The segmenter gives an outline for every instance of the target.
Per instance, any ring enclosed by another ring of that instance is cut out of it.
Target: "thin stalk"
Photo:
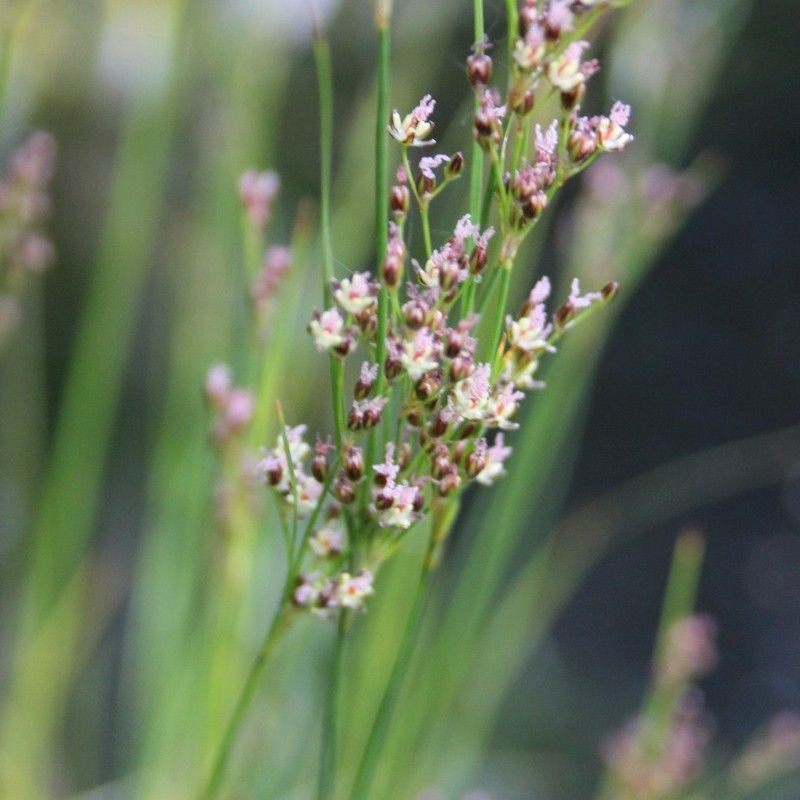
[[[289,586],[288,582],[278,608],[273,618],[262,645],[250,670],[220,744],[206,788],[200,796],[201,800],[212,800],[218,795],[234,742],[259,685],[270,656],[284,629],[289,618],[290,607],[287,603]]]
[[[432,251],[432,241],[430,227],[429,212],[427,204],[420,205],[420,215],[422,226],[423,237],[425,248],[426,258],[430,258]]]
[[[397,654],[363,753],[351,795],[351,800],[367,800],[374,779],[376,768],[388,734],[393,714],[418,637],[431,584],[438,562],[438,553],[457,516],[458,502],[454,500],[443,508],[440,514],[435,514],[411,609]]]
[[[498,267],[500,272],[499,277],[499,296],[495,307],[493,310],[494,315],[493,320],[493,328],[490,341],[492,345],[485,355],[495,364],[504,323],[505,311],[508,299],[511,275],[511,265],[502,263]]]
[[[323,744],[321,754],[318,790],[318,800],[331,800],[335,795],[336,759],[338,736],[340,685],[342,676],[348,613],[346,609],[341,609],[338,617],[335,643],[333,652],[330,672],[329,689],[326,701],[325,716],[323,724]]]
[[[470,169],[470,184],[469,201],[470,215],[473,223],[477,223],[481,218],[483,171],[483,149],[477,141],[473,139]],[[483,4],[483,0],[473,0],[474,39],[476,43],[481,42],[485,34]],[[462,316],[466,316],[473,312],[476,289],[475,278],[470,276],[467,289],[462,298]],[[480,101],[476,93],[473,102],[473,110],[477,111],[480,106]]]
[[[385,364],[389,309],[387,290],[380,278],[381,265],[388,248],[389,197],[388,192],[388,138],[385,126],[389,117],[390,89],[390,57],[391,49],[390,30],[391,8],[390,0],[379,0],[376,9],[375,21],[378,43],[377,86],[377,99],[375,125],[375,211],[376,271],[379,281],[375,358],[378,368],[375,392],[381,395],[386,389]],[[373,428],[368,435],[365,464],[367,476],[371,474],[376,455],[378,430]],[[367,481],[358,501],[362,511],[366,509],[368,501]],[[392,296],[396,303],[396,293]]]
[[[333,94],[331,56],[329,43],[319,26],[316,32],[314,47],[315,64],[318,84],[318,96],[320,123],[320,225],[321,229],[323,297],[325,306],[329,308],[332,304],[333,255],[331,229],[331,197],[333,130]],[[344,425],[343,362],[332,352],[329,358],[334,431],[337,447],[341,447]]]

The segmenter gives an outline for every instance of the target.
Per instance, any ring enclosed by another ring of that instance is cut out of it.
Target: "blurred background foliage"
[[[467,502],[397,712],[375,797],[457,796],[479,787],[501,798],[589,798],[602,773],[600,744],[637,711],[646,689],[673,540],[687,524],[704,532],[707,552],[696,604],[719,623],[720,665],[702,684],[717,729],[710,769],[714,774],[774,712],[800,707],[800,370],[798,202],[797,4],[718,0],[640,0],[602,25],[598,49],[604,66],[586,105],[594,112],[620,97],[633,104],[636,145],[612,168],[598,164],[526,246],[516,290],[521,295],[537,274],[623,284],[612,313],[579,328],[554,363],[519,432],[507,481]],[[191,797],[203,782],[211,750],[270,616],[283,568],[271,510],[224,575],[213,521],[214,464],[200,389],[208,364],[223,359],[247,380],[246,277],[236,182],[244,168],[276,168],[283,181],[272,239],[294,244],[296,259],[273,318],[264,391],[253,443],[275,438],[272,398],[282,398],[291,424],[308,419],[327,429],[327,371],[302,330],[319,291],[316,204],[319,171],[316,96],[307,8],[285,0],[34,0],[4,3],[0,34],[9,65],[0,136],[6,157],[34,128],[52,131],[59,147],[51,226],[57,265],[24,296],[23,323],[0,359],[0,794],[4,797]],[[317,619],[294,629],[274,663],[233,763],[230,797],[309,797],[313,790],[322,692],[332,631]],[[374,13],[368,0],[322,2],[334,57],[334,253],[339,274],[373,264]],[[456,0],[403,0],[393,19],[392,106],[407,108],[427,91],[438,98],[439,139],[447,152],[468,147],[471,123],[463,62],[473,38],[470,4]],[[352,774],[399,641],[421,544],[419,535],[391,568],[347,655],[341,786]],[[433,215],[434,231],[447,231],[467,195],[465,180]],[[502,2],[486,2],[487,30],[494,40],[506,35]],[[766,788],[764,797],[798,797],[800,787]]]

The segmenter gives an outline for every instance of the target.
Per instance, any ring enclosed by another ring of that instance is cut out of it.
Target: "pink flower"
[[[272,205],[280,186],[278,174],[272,171],[258,172],[254,170],[249,170],[240,176],[239,187],[239,195],[251,223],[256,227],[263,228],[268,224],[272,213]]]
[[[394,462],[394,456],[395,446],[393,442],[389,442],[386,446],[385,462],[374,465],[373,468],[377,475],[380,476],[379,483],[389,487],[393,487],[397,476],[400,470],[400,466]]]
[[[438,154],[434,156],[427,156],[420,159],[419,168],[422,175],[432,181],[436,178],[434,170],[441,165],[450,161],[449,156],[442,154]]]
[[[517,391],[513,383],[507,383],[493,393],[487,404],[486,421],[489,426],[510,430],[517,429],[518,425],[509,421],[519,407],[519,402],[524,396],[523,392]]]
[[[485,465],[476,477],[476,480],[483,485],[487,486],[491,485],[505,474],[503,465],[506,460],[512,453],[512,448],[504,446],[504,434],[498,433],[492,447],[485,452],[486,460]]]
[[[598,292],[590,292],[583,295],[580,294],[580,289],[579,278],[574,278],[571,285],[571,290],[568,302],[576,309],[587,308],[596,302],[602,300],[602,293]]]
[[[608,117],[600,117],[597,126],[596,132],[598,144],[601,148],[607,151],[620,151],[633,141],[633,136],[624,130],[630,119],[630,106],[617,101],[613,106]]]
[[[596,60],[581,62],[582,55],[589,46],[587,41],[578,41],[569,45],[562,54],[549,63],[547,73],[550,81],[557,90],[566,93],[574,91],[598,70],[599,66]]]

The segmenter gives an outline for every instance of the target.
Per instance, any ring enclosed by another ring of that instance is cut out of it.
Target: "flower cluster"
[[[451,508],[470,484],[490,485],[503,476],[512,449],[506,437],[527,394],[544,386],[537,374],[542,357],[556,352],[559,339],[591,310],[610,300],[618,291],[615,283],[585,294],[575,279],[563,301],[551,306],[551,284],[546,277],[536,282],[516,315],[506,314],[509,279],[519,248],[564,182],[588,167],[600,153],[620,150],[630,142],[627,106],[616,104],[607,118],[579,115],[587,81],[599,66],[584,57],[589,44],[573,36],[583,15],[605,3],[527,0],[520,11],[521,26],[506,94],[490,85],[493,69],[488,39],[474,44],[465,69],[477,97],[472,131],[484,154],[489,204],[457,219],[450,234],[434,242],[428,215],[432,203],[466,168],[462,152],[425,154],[412,164],[414,149],[432,146],[436,101],[427,93],[409,113],[392,112],[387,133],[399,146],[399,162],[389,196],[386,243],[377,272],[355,271],[326,286],[326,307],[315,312],[307,325],[315,349],[330,358],[332,374],[338,376],[334,392],[335,443],[319,441],[314,451],[304,440],[306,426],[284,427],[274,447],[263,452],[256,471],[277,496],[284,519],[293,521],[288,553],[298,581],[292,595],[293,605],[327,613],[334,608],[361,608],[373,589],[373,576],[413,524]],[[247,173],[241,184],[242,198],[253,225],[266,225],[278,183],[270,174]],[[540,82],[545,82],[561,97],[562,117],[542,124],[531,119]],[[269,297],[289,258],[272,254],[253,296]],[[423,246],[415,253],[405,230],[414,206],[420,217]]]
[[[54,140],[48,133],[40,131],[32,134],[24,145],[12,154],[5,176],[0,181],[0,341],[17,326],[20,320],[19,297],[30,276],[41,273],[51,265],[55,255],[53,245],[41,228],[50,212],[49,186],[52,178],[56,149]]]

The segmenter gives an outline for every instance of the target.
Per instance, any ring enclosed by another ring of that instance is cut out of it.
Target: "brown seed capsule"
[[[466,338],[465,334],[461,331],[456,329],[452,329],[447,333],[447,337],[445,343],[445,353],[448,358],[453,358],[459,354],[464,347]]]
[[[569,300],[558,308],[554,315],[554,321],[557,328],[563,328],[570,320],[574,318],[576,311],[574,304]]]
[[[365,409],[363,427],[366,429],[374,428],[380,421],[382,416],[382,408],[373,405]]]
[[[468,79],[472,86],[483,86],[487,85],[491,79],[493,63],[491,57],[484,53],[473,53],[467,59],[466,64],[466,68]]]
[[[562,108],[566,111],[571,111],[581,104],[585,96],[586,90],[585,83],[580,83],[576,88],[569,92],[562,92],[560,97]]]
[[[486,246],[483,242],[479,241],[474,248],[470,256],[470,263],[469,261],[470,272],[474,275],[480,274],[485,267],[488,259],[488,250]]]
[[[516,114],[520,116],[527,116],[533,110],[535,102],[535,96],[533,91],[527,90],[520,95],[516,100],[513,109]]]
[[[416,493],[412,505],[413,510],[417,513],[421,512],[424,506],[424,496],[419,486],[416,486]]]
[[[474,116],[474,126],[475,132],[479,139],[485,139],[491,137],[494,131],[494,118],[485,109],[479,109]]]
[[[601,289],[601,293],[604,300],[608,301],[614,298],[617,294],[619,290],[619,285],[617,282],[613,281],[608,283]]]
[[[459,487],[461,480],[457,470],[452,470],[442,477],[439,483],[439,494],[443,497],[449,495]]]
[[[403,305],[402,309],[404,321],[409,328],[413,330],[417,330],[422,327],[425,323],[427,312],[426,308],[420,302],[410,301]]]
[[[382,491],[376,494],[375,501],[376,508],[380,510],[388,510],[393,506],[394,498],[391,492]]]
[[[382,276],[384,284],[392,289],[399,285],[403,271],[403,259],[398,255],[393,253],[389,253],[384,260],[382,266]]]
[[[438,438],[444,435],[448,428],[448,424],[441,414],[437,414],[431,421],[429,427],[429,432],[431,436]]]
[[[547,197],[545,193],[541,191],[537,191],[525,199],[522,207],[523,213],[527,219],[534,220],[543,212],[547,205]]]
[[[423,375],[417,382],[415,386],[415,392],[417,397],[421,400],[426,401],[436,396],[441,390],[443,382],[440,374],[434,370]]]
[[[458,283],[461,272],[461,268],[458,262],[451,260],[447,260],[440,266],[439,273],[439,283],[442,290],[446,292],[455,287]]]
[[[347,423],[350,430],[360,430],[364,425],[364,416],[363,411],[355,406],[352,406],[348,413]]]
[[[458,177],[463,170],[464,162],[464,157],[462,152],[458,151],[451,158],[447,164],[444,171],[446,176],[451,179]]]
[[[277,486],[281,482],[283,475],[283,469],[280,463],[276,459],[265,472],[268,484],[271,486]]]
[[[469,478],[474,478],[483,470],[486,465],[486,459],[485,452],[481,452],[477,450],[473,450],[467,457],[465,467],[466,473]]]
[[[317,481],[321,483],[324,483],[327,477],[328,471],[328,464],[326,456],[318,452],[313,458],[311,464],[311,470],[312,474]]]
[[[418,406],[413,406],[406,411],[406,421],[411,427],[418,428],[422,426],[424,419],[423,410]]]
[[[449,376],[452,381],[456,382],[467,377],[471,374],[473,367],[473,362],[472,357],[467,354],[461,354],[452,360],[449,370]]]
[[[398,376],[402,370],[402,364],[399,359],[394,358],[391,355],[386,358],[384,366],[384,373],[388,380],[392,380]]]
[[[354,446],[346,447],[344,462],[344,469],[347,477],[354,481],[358,480],[363,476],[364,470],[364,461],[363,454],[360,448]]]
[[[397,460],[397,462],[402,470],[406,469],[410,461],[411,453],[411,447],[409,443],[405,442],[400,445]]]
[[[339,475],[336,480],[333,488],[334,496],[343,504],[348,504],[353,502],[355,498],[355,489],[352,483],[343,475]]]

